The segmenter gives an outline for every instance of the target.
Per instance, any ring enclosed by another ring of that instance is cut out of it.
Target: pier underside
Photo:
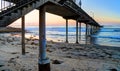
[[[46,12],[50,13],[61,16],[65,19],[79,20],[78,21],[78,22],[82,22],[86,24],[97,26],[98,26],[96,23],[87,17],[84,16],[86,15],[78,13],[75,11],[67,7],[66,9],[66,7],[59,4],[51,3],[53,2],[49,2],[44,5],[46,8]]]
[[[45,4],[46,9],[46,13],[47,12],[58,15],[63,17],[66,16],[76,16],[76,18],[78,14],[76,14],[76,13],[71,11],[60,5],[55,4],[48,2],[50,3]]]

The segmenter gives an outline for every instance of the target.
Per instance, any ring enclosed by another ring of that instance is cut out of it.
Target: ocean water
[[[120,26],[106,26],[102,27],[96,34],[91,35],[90,39],[91,38],[93,39],[92,41],[88,40],[90,43],[95,44],[101,45],[110,46],[120,47]],[[46,31],[46,35],[47,33],[46,37],[48,38],[52,38],[53,40],[57,40],[59,42],[65,42],[66,37],[65,33],[66,35],[66,28],[62,26],[58,27],[54,26],[47,26]],[[68,38],[70,43],[75,43],[76,39],[76,27],[70,26],[68,32],[69,30],[69,36]],[[28,33],[26,34],[30,34],[38,36],[39,34],[39,27],[33,26],[28,26],[30,27],[26,27],[26,31],[27,30],[30,32]],[[85,44],[86,43],[85,40],[86,40],[85,37],[85,27],[83,26],[81,30],[82,34],[81,32],[81,39],[79,39],[79,41],[81,44]]]

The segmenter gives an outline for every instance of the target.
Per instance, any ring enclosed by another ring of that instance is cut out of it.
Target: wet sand
[[[84,45],[71,43],[55,42],[52,40],[48,40],[47,43],[47,54],[50,59],[51,67],[51,71],[116,71],[120,71],[120,50],[107,49],[103,49],[106,48],[101,46],[95,45]],[[34,38],[35,37],[26,38],[26,55],[21,55],[21,37],[19,37],[15,34],[2,34],[1,32],[0,37],[0,71],[38,71],[38,49],[39,49],[38,39]]]

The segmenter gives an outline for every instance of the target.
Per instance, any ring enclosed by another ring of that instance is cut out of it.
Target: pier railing
[[[2,12],[6,10],[15,6],[19,6],[24,3],[28,1],[29,0],[18,0],[20,1],[12,0],[8,0],[10,1],[5,0],[1,0],[0,4],[1,2],[0,12]]]
[[[41,1],[39,2],[44,3],[48,1],[52,1],[57,2],[61,0],[1,0],[0,4],[1,2],[0,11],[0,17],[2,15],[3,17],[6,13],[7,15],[7,12],[12,12],[10,11],[17,9],[15,8],[19,8],[23,6],[24,5],[31,3],[35,1]]]
[[[80,8],[82,7],[80,7],[72,0],[67,0],[62,4],[64,5],[71,8],[75,11],[77,12],[75,13],[77,13],[88,19],[89,19],[93,22],[97,24],[99,26],[100,26],[96,21],[85,12]]]
[[[0,12],[3,12],[4,10],[8,10],[7,9],[12,7],[16,5],[13,3],[2,0],[0,2],[1,6],[0,7]]]
[[[79,6],[72,0],[66,0],[63,4],[70,7],[71,8],[75,11],[78,12],[81,10]]]
[[[31,3],[37,0],[20,0],[16,2],[15,0],[8,0],[11,2],[1,0],[1,6],[0,13],[0,17],[4,16],[10,13],[15,10],[20,8],[25,5],[29,3]]]

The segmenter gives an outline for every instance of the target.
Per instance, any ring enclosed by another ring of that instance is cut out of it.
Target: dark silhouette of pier
[[[22,54],[25,55],[25,15],[35,9],[39,10],[39,28],[40,26],[39,33],[40,33],[39,38],[39,61],[38,63],[39,71],[50,71],[50,63],[49,58],[46,57],[46,32],[45,27],[46,29],[46,25],[45,18],[46,20],[45,13],[46,12],[47,12],[61,16],[66,20],[66,43],[68,43],[68,20],[71,19],[76,21],[76,41],[77,45],[79,43],[78,40],[80,36],[81,38],[81,23],[85,23],[86,25],[86,39],[87,37],[87,36],[92,34],[96,32],[101,27],[99,23],[97,22],[84,11],[80,6],[76,5],[75,0],[1,0],[0,17],[0,27],[5,27],[9,25],[18,19],[21,18],[22,24]],[[9,2],[8,6],[7,4],[6,6],[5,2]]]

